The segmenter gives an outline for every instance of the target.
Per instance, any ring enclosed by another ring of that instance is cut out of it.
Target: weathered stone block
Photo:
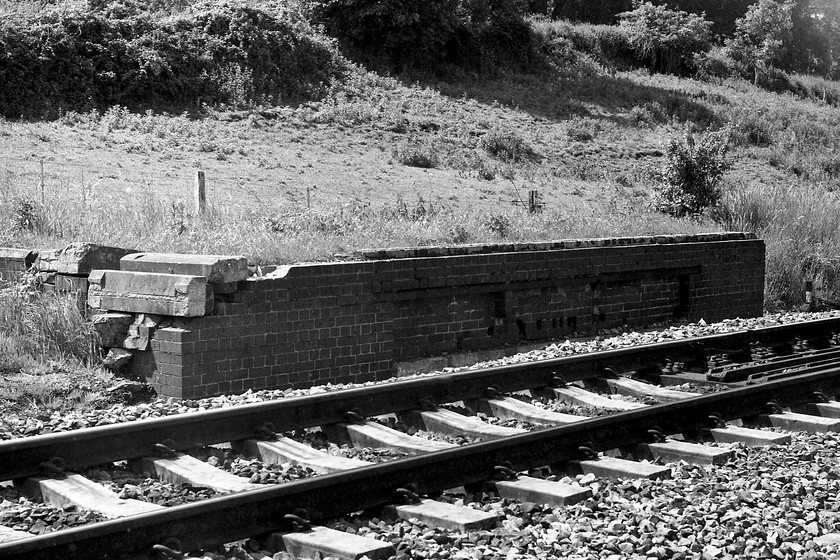
[[[120,269],[125,271],[188,275],[193,276],[205,276],[210,284],[225,283],[232,283],[247,279],[250,276],[246,258],[242,256],[226,256],[183,254],[146,253],[135,253],[124,256],[120,261]]]
[[[212,310],[213,302],[213,290],[205,277],[195,276],[107,270],[98,270],[91,273],[89,280],[88,305],[94,309],[131,312],[183,317],[203,316]]]
[[[56,291],[61,292],[73,292],[86,294],[88,290],[88,281],[86,277],[78,276],[72,276],[61,274],[56,274],[53,280]]]
[[[107,348],[120,347],[127,336],[127,332],[134,319],[132,315],[124,313],[112,313],[100,313],[93,316],[91,320],[93,326],[99,335],[101,345]]]
[[[24,272],[30,268],[37,259],[38,254],[27,249],[9,248],[0,248],[0,272],[19,273]]]
[[[79,275],[88,275],[92,270],[119,269],[120,258],[135,251],[127,249],[79,242],[71,244],[65,248],[41,252],[36,265],[38,270],[44,272],[57,272],[62,274]]]

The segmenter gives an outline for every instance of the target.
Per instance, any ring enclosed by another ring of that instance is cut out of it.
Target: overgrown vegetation
[[[174,14],[152,10],[141,0],[90,1],[48,6],[36,13],[0,19],[0,84],[0,114],[7,117],[32,116],[56,116],[63,110],[103,107],[115,104],[146,105],[160,103],[187,107],[205,102],[238,105],[293,102],[321,97],[333,80],[348,69],[331,40],[315,31],[297,11],[279,3],[265,3],[255,7],[240,3],[197,2]]]
[[[38,6],[6,0],[0,24],[0,113],[0,140],[26,159],[60,131],[78,133],[88,144],[107,147],[107,157],[131,156],[127,165],[109,173],[120,178],[132,164],[175,169],[213,165],[233,178],[205,216],[195,216],[182,200],[155,196],[151,178],[135,181],[143,195],[128,204],[86,197],[85,183],[42,199],[35,180],[0,175],[0,243],[41,248],[79,239],[153,250],[246,254],[264,263],[323,259],[364,246],[436,244],[719,229],[723,227],[756,231],[768,244],[767,306],[796,306],[804,278],[820,278],[830,299],[840,300],[840,278],[835,274],[840,204],[840,84],[840,4],[831,0],[722,0],[554,2],[554,13],[580,22],[546,19],[549,3],[490,0],[307,0],[201,1],[70,0]],[[553,199],[542,213],[530,215],[520,206],[531,189]],[[57,118],[14,134],[20,116]],[[359,167],[357,174],[330,178],[329,170]],[[437,183],[455,185],[442,196],[430,188]],[[397,180],[406,188],[399,199],[389,187]],[[423,201],[405,202],[415,192],[423,192]]]
[[[662,211],[678,217],[698,215],[708,208],[716,206],[721,199],[721,183],[724,173],[731,168],[732,162],[727,158],[730,131],[725,130],[715,132],[705,133],[698,136],[687,134],[680,138],[672,137],[668,142],[666,149],[666,161],[662,173],[663,184],[657,189],[657,207]]]

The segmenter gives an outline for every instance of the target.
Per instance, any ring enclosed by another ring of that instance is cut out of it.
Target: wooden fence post
[[[205,213],[206,207],[205,175],[204,171],[197,169],[195,179],[195,196],[196,212],[200,215]]]

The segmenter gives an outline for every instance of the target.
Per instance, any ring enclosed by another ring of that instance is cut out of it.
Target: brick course
[[[357,256],[370,260],[286,266],[269,275],[243,281],[239,292],[219,295],[212,315],[175,320],[172,327],[155,329],[149,351],[137,352],[131,367],[150,381],[162,395],[180,398],[197,398],[250,389],[297,387],[317,384],[382,380],[392,375],[395,362],[458,351],[553,338],[624,325],[636,326],[676,317],[713,321],[735,316],[748,317],[762,314],[764,278],[764,242],[743,234],[707,234],[702,236],[570,241],[552,243],[502,246],[494,253],[491,246],[408,249],[368,252]]]

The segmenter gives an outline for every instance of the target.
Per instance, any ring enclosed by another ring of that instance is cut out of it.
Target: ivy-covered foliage
[[[184,106],[204,102],[236,105],[303,100],[321,95],[333,78],[345,71],[346,64],[331,40],[315,32],[304,18],[289,9],[271,3],[259,8],[236,2],[202,2],[174,15],[150,11],[148,3],[132,0],[105,1],[91,0],[86,9],[49,7],[35,17],[0,20],[0,114],[8,117],[53,116],[63,110],[77,110],[119,104],[147,104],[159,102]]]

